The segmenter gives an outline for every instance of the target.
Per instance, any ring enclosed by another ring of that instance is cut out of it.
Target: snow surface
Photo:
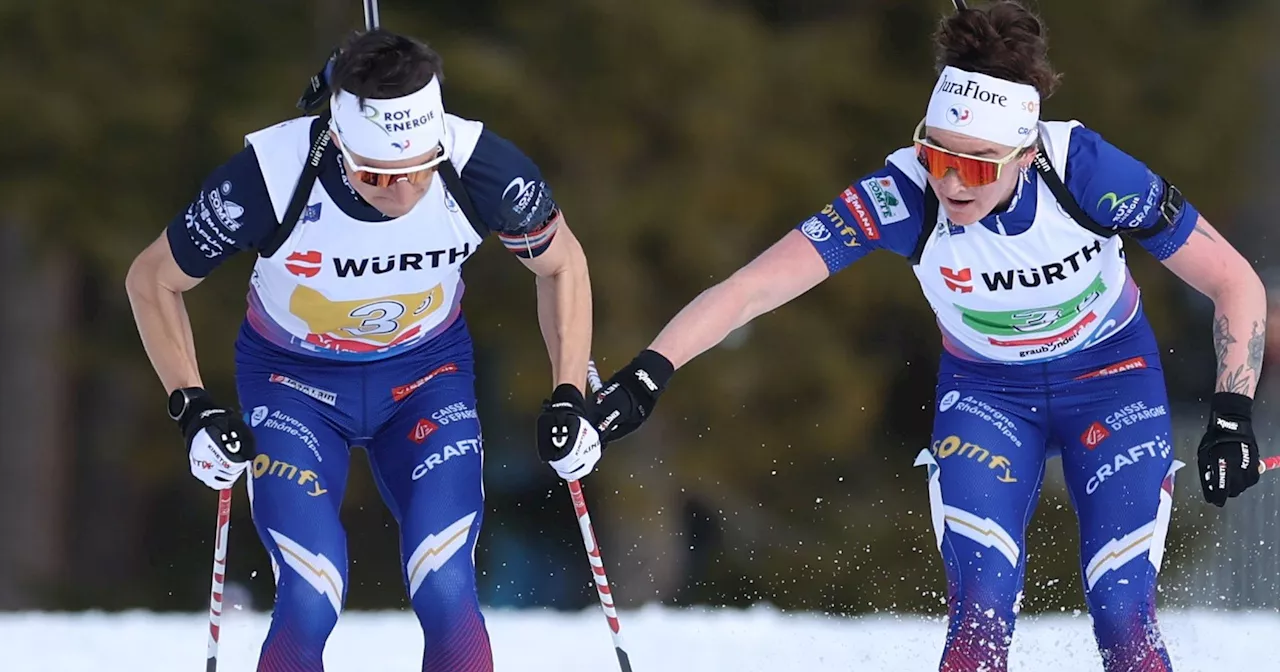
[[[911,616],[840,617],[783,613],[773,609],[673,609],[651,606],[619,614],[635,672],[714,671],[822,671],[929,672],[935,670],[946,626],[943,620]],[[203,671],[207,628],[206,614],[0,613],[0,670],[7,672]],[[497,671],[605,672],[618,669],[605,620],[597,608],[579,613],[521,610],[491,610],[487,612]],[[1176,672],[1233,672],[1280,670],[1280,613],[1165,612],[1159,616]],[[367,670],[411,672],[420,668],[420,636],[414,616],[406,612],[346,612],[333,635],[325,657],[328,672]],[[1012,671],[1097,672],[1102,669],[1091,635],[1088,615],[1022,616],[1015,636],[1010,667]],[[224,616],[220,672],[252,670],[269,619],[266,614],[230,611]]]

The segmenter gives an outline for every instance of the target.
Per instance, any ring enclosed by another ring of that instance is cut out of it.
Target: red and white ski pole
[[[225,584],[227,552],[227,538],[229,530],[230,516],[233,488],[219,490],[219,502],[217,512],[217,523],[215,539],[209,618],[209,636],[207,654],[206,672],[216,672],[218,650],[220,635],[220,621],[223,605],[223,591]]]
[[[1268,457],[1262,459],[1259,465],[1259,473],[1261,474],[1265,473],[1269,470],[1280,469],[1280,455]]]
[[[610,585],[606,576],[604,565],[590,519],[581,486],[578,480],[570,480],[568,484],[572,502],[576,515],[593,575],[598,597],[609,626],[614,646],[622,672],[633,672],[620,630],[620,626]],[[588,382],[592,392],[598,392],[602,387],[602,382],[594,362],[589,360],[588,369]]]

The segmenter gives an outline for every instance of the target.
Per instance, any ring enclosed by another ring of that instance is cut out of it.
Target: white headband
[[[1039,119],[1040,97],[1035,87],[947,66],[942,72],[930,100],[926,117],[926,125],[1013,147],[1022,146],[1036,130]]]
[[[444,112],[438,76],[433,78],[426,86],[411,94],[393,99],[365,99],[363,106],[356,95],[340,89],[331,96],[332,127],[348,152],[366,158],[381,161],[397,161],[427,154],[445,139]]]

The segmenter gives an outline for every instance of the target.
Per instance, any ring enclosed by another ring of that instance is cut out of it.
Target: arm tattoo
[[[1229,332],[1229,323],[1228,319],[1225,315],[1221,315],[1214,321],[1213,328],[1213,341],[1217,365],[1217,375],[1220,380],[1226,368],[1225,359],[1229,346],[1236,342]]]
[[[1216,241],[1215,237],[1207,230],[1203,227],[1198,224],[1194,227],[1193,231],[1202,235],[1212,241]]]
[[[1225,315],[1221,315],[1215,320],[1213,328],[1213,338],[1215,354],[1217,361],[1217,378],[1216,391],[1243,394],[1248,390],[1248,381],[1246,377],[1243,365],[1232,371],[1228,371],[1226,360],[1230,346],[1237,342],[1230,332],[1230,327],[1228,319]]]
[[[1252,373],[1255,381],[1261,381],[1261,370],[1264,356],[1266,327],[1265,317],[1263,321],[1253,321],[1252,334],[1248,342],[1247,366]]]
[[[1230,346],[1238,342],[1231,333],[1228,318],[1224,315],[1217,318],[1214,323],[1213,334],[1214,348],[1217,361],[1217,382],[1216,391],[1234,393],[1251,396],[1261,371],[1265,339],[1265,322],[1254,321],[1250,338],[1248,342],[1245,363],[1232,370],[1228,370],[1226,359]]]

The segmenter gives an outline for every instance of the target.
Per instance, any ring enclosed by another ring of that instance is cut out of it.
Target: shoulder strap
[[[310,131],[311,144],[307,162],[303,169],[282,220],[271,239],[259,249],[260,257],[269,258],[283,245],[296,227],[320,171],[320,164],[330,142],[328,127],[330,112],[327,108],[320,116],[313,120]]]
[[[1101,226],[1083,210],[1052,166],[1042,139],[1038,144],[1038,151],[1033,163],[1037,172],[1068,215],[1081,226],[1102,237],[1109,238],[1118,234],[1116,230]],[[1164,186],[1164,197],[1161,202],[1160,219],[1153,227],[1139,231],[1125,232],[1125,236],[1137,239],[1145,239],[1156,235],[1172,224],[1186,202],[1178,188],[1161,178]],[[939,202],[936,195],[926,180],[924,191],[925,199],[925,210],[920,235],[911,259],[912,266],[918,265],[938,215]]]
[[[1054,169],[1048,157],[1048,152],[1041,139],[1037,144],[1038,151],[1033,163],[1035,169],[1058,202],[1066,212],[1076,223],[1097,235],[1106,238],[1114,237],[1118,232],[1100,225],[1087,214],[1072,195]]]
[[[912,266],[919,265],[925,247],[934,229],[937,225],[939,205],[937,196],[926,179],[923,190],[925,199],[924,210],[922,217],[921,228],[917,241],[910,260]]]
[[[1033,164],[1055,198],[1078,224],[1100,236],[1109,237],[1117,235],[1118,231],[1099,225],[1080,207],[1050,163],[1046,149],[1041,141],[1038,145],[1038,153]],[[1155,236],[1170,226],[1181,210],[1185,201],[1179,189],[1160,177],[1163,184],[1163,196],[1158,221],[1148,229],[1126,231],[1122,234],[1128,237],[1141,240]]]
[[[451,160],[444,160],[437,168],[438,174],[443,178],[446,187],[478,235],[482,238],[486,237],[488,229],[480,217]]]

